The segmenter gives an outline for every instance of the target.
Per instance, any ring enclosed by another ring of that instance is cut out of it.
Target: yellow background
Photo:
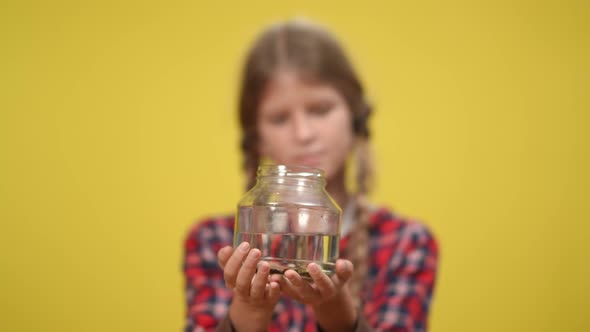
[[[233,211],[242,189],[235,110],[238,72],[244,50],[261,28],[277,20],[301,15],[323,22],[340,37],[360,71],[377,111],[372,121],[379,174],[373,201],[390,205],[402,214],[422,219],[438,236],[443,254],[430,323],[432,331],[589,331],[590,281],[588,114],[589,36],[589,10],[587,1],[366,1],[345,4],[339,1],[250,2],[178,1],[2,1],[0,13],[0,331],[181,331],[184,311],[181,271],[182,238],[194,219]]]

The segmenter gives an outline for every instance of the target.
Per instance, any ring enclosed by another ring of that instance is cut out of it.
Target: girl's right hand
[[[274,281],[270,282],[268,277],[270,268],[268,263],[263,261],[259,264],[261,253],[258,249],[250,249],[249,243],[243,242],[235,249],[228,245],[218,251],[218,263],[224,271],[225,285],[235,293],[230,307],[229,316],[234,327],[238,332],[253,331],[266,331],[271,320],[274,308],[280,296],[280,285]]]

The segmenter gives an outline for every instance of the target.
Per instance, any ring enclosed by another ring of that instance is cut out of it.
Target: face
[[[343,170],[348,155],[353,145],[353,134],[351,124],[351,112],[344,98],[336,89],[329,85],[305,81],[293,71],[282,70],[276,73],[264,91],[258,111],[257,120],[259,139],[259,150],[262,156],[269,158],[276,163],[294,166],[306,166],[324,169],[328,180],[332,179]]]

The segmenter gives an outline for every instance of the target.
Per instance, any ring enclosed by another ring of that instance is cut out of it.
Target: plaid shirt
[[[438,250],[436,241],[426,228],[419,223],[401,218],[385,209],[379,209],[371,214],[369,228],[369,261],[368,274],[362,295],[363,305],[361,310],[366,324],[378,331],[426,331],[428,310],[433,291],[437,266]],[[225,287],[223,272],[217,262],[217,251],[223,247],[232,244],[233,237],[234,217],[219,217],[205,220],[194,225],[187,237],[185,243],[184,273],[186,281],[186,295],[187,307],[185,332],[214,331],[217,324],[227,316],[233,292]],[[273,332],[296,331],[312,332],[318,330],[311,308],[286,297],[281,297],[275,308],[269,330]],[[349,237],[345,235],[340,242],[340,251],[343,252],[347,245]]]

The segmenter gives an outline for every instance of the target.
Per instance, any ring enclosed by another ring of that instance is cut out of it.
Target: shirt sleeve
[[[363,309],[365,316],[359,320],[356,332],[362,332],[371,331],[370,326],[374,327],[375,331],[404,332],[421,332],[427,330],[427,320],[429,308],[434,288],[438,257],[438,244],[427,228],[417,223],[409,223],[400,230],[400,236],[395,249],[392,254],[383,254],[384,248],[376,253],[379,265],[379,257],[389,257],[382,260],[384,265],[378,275],[372,288],[370,297]]]
[[[221,247],[231,244],[232,230],[222,227],[218,227],[215,222],[204,222],[194,227],[189,233],[185,240],[184,247],[184,269],[186,304],[186,315],[185,332],[232,332],[232,327],[228,317],[228,310],[231,299],[231,292],[225,287],[222,269],[217,264],[217,252]]]

